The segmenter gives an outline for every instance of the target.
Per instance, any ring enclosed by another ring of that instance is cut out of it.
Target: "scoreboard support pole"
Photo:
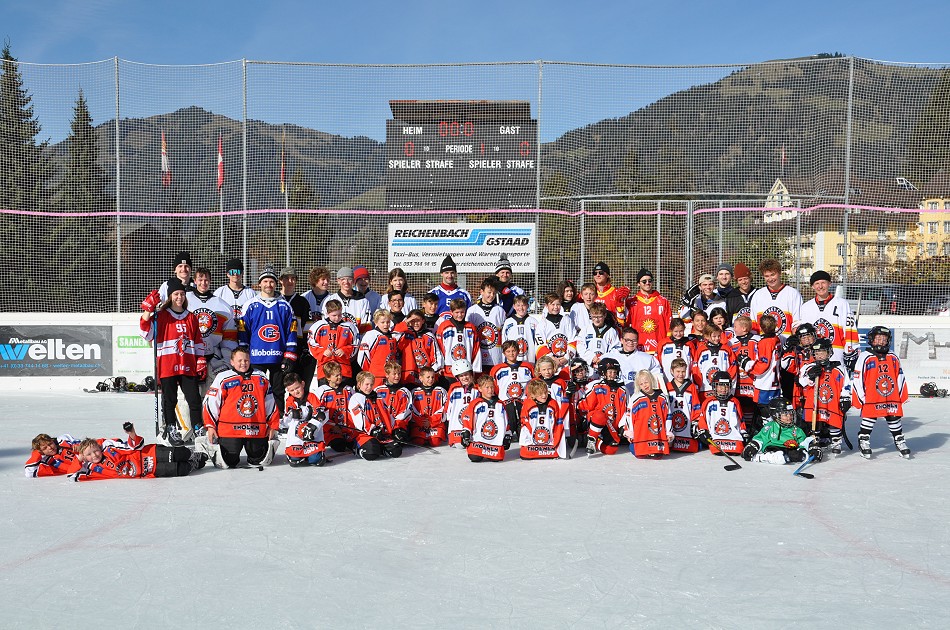
[[[536,190],[536,209],[540,209],[541,205],[541,163],[540,159],[541,145],[542,98],[543,80],[543,60],[538,60],[538,86],[537,119],[539,123],[536,127]],[[535,271],[534,285],[535,300],[539,299],[539,265],[537,260],[535,260]],[[539,213],[535,213],[535,232],[537,237],[536,258],[541,240],[541,232],[539,218]]]

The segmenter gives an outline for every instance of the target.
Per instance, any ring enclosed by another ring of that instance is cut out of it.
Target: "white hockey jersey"
[[[750,301],[750,310],[754,328],[757,332],[761,316],[767,314],[773,316],[776,321],[776,334],[784,339],[796,328],[801,321],[800,313],[803,301],[801,295],[798,290],[788,285],[783,285],[777,292],[773,292],[767,287],[759,288],[754,292]]]

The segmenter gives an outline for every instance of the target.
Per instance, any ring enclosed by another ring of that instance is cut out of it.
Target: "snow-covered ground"
[[[323,468],[290,469],[283,458],[264,471],[203,469],[186,478],[72,483],[64,478],[25,479],[22,470],[33,435],[118,436],[124,420],[133,420],[142,436],[154,429],[153,402],[149,395],[68,393],[55,396],[6,392],[0,396],[5,426],[0,452],[0,625],[5,628],[114,624],[126,627],[304,628],[309,627],[665,627],[950,627],[950,491],[950,414],[947,400],[912,400],[904,425],[914,459],[900,460],[883,423],[873,433],[874,459],[865,462],[855,451],[811,467],[815,480],[792,477],[792,467],[745,463],[740,471],[723,471],[724,460],[705,453],[641,462],[630,455],[525,463],[512,451],[504,463],[471,464],[461,451],[443,448],[436,454],[409,447],[399,460],[364,462],[345,455]],[[851,417],[848,432],[856,443],[857,422]]]

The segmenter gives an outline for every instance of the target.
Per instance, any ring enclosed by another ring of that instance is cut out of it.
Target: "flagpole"
[[[284,129],[282,134],[281,149],[280,174],[280,189],[284,196],[285,214],[285,248],[286,266],[290,267],[290,241],[289,218],[289,202],[287,188],[285,180],[285,150],[286,130]]]
[[[223,165],[223,147],[222,138],[219,134],[218,152],[217,155],[217,186],[219,194],[219,214],[220,218],[219,225],[219,253],[224,256],[224,224],[223,187],[224,174]]]
[[[219,201],[220,223],[219,253],[223,256],[224,254],[224,224],[223,226],[224,218],[223,195],[223,187],[219,189]]]

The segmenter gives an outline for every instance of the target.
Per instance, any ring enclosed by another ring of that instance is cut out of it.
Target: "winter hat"
[[[336,277],[338,280],[344,278],[353,278],[354,274],[353,268],[349,267],[342,267],[337,271]]]
[[[276,282],[280,281],[273,267],[269,265],[263,268],[259,275],[258,280],[259,284],[264,278],[271,278]]]
[[[280,272],[280,278],[291,277],[297,278],[298,276],[296,270],[290,266],[283,268]]]
[[[649,270],[645,268],[641,268],[637,275],[636,279],[638,283],[642,278],[646,277],[650,277],[651,281],[654,278],[653,273]]]
[[[816,281],[823,280],[831,282],[831,277],[829,273],[823,270],[818,270],[813,273],[810,277],[809,284],[813,285]]]
[[[237,258],[232,258],[227,261],[225,268],[228,273],[232,270],[236,270],[243,274],[244,268],[243,264],[241,260]]]
[[[496,265],[495,274],[503,270],[512,271],[512,267],[508,259],[506,254],[502,254],[499,259]]]
[[[604,272],[606,275],[610,275],[610,269],[606,262],[600,261],[594,266],[593,270],[594,274],[600,271]]]
[[[449,271],[457,272],[457,268],[451,256],[447,255],[442,262],[440,268],[440,272],[444,272]]]
[[[184,263],[191,267],[192,263],[190,253],[182,251],[178,253],[174,258],[172,266],[173,269],[177,267],[180,264]]]
[[[362,278],[367,278],[367,280],[370,276],[367,268],[363,265],[358,265],[353,267],[353,276],[355,281]]]
[[[187,291],[187,289],[179,278],[175,277],[171,277],[167,282],[166,289],[166,295],[171,296],[172,293],[176,291]]]
[[[751,272],[749,268],[745,264],[740,262],[735,265],[735,270],[734,277],[736,278],[751,277]]]
[[[727,263],[721,263],[715,272],[717,276],[720,271],[725,270],[729,272],[731,276],[735,276],[734,270],[733,266]]]

